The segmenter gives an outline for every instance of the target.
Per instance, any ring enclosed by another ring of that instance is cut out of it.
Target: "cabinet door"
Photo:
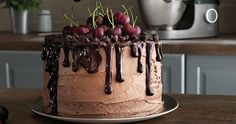
[[[6,87],[6,71],[5,68],[6,70],[5,64],[1,58],[1,55],[0,57],[0,88],[5,87]]]
[[[8,88],[33,88],[40,89],[42,88],[43,74],[43,63],[41,59],[40,58],[41,53],[40,52],[36,52],[8,51],[1,51],[0,54],[0,76],[1,74],[0,81],[1,87]]]
[[[193,55],[189,55],[191,56],[187,56],[187,86],[187,93],[196,94],[205,94],[224,95],[236,95],[236,56],[207,56]]]
[[[185,93],[185,58],[184,54],[165,54],[164,59],[162,63],[162,80],[164,87],[163,86],[163,91],[166,93]]]

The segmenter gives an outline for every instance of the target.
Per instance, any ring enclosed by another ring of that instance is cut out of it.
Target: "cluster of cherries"
[[[127,9],[123,6],[123,7],[125,10],[125,12],[117,12],[113,14],[112,10],[107,8],[105,12],[101,4],[102,3],[98,3],[95,9],[92,13],[90,11],[90,16],[87,20],[87,24],[85,25],[77,25],[77,24],[73,22],[73,20],[68,17],[67,18],[70,22],[71,20],[71,26],[65,26],[63,29],[63,34],[66,35],[82,35],[91,34],[95,37],[101,37],[105,35],[106,36],[116,36],[133,35],[137,35],[141,33],[141,29],[139,26],[135,25],[137,18],[137,16],[134,20],[133,12],[132,14],[131,8]],[[72,25],[73,23],[74,25],[74,26]],[[128,15],[130,14],[131,16]]]

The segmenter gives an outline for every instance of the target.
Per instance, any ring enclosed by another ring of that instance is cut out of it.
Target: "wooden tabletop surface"
[[[163,49],[164,53],[169,53],[190,54],[199,54],[220,55],[236,55],[236,34],[222,34],[217,37],[209,38],[188,39],[174,40],[161,40],[161,41],[163,45]],[[1,31],[0,34],[0,50],[7,50],[28,51],[41,51],[42,49],[42,43],[44,40],[44,36],[46,35],[40,35],[35,33],[31,34],[24,35],[14,34],[10,32],[5,32]]]
[[[173,112],[163,116],[153,119],[145,121],[134,123],[137,124],[226,124],[236,124],[236,96],[217,96],[195,95],[186,95],[172,94],[172,96],[178,101],[180,105],[178,109]],[[6,124],[66,124],[66,122],[57,121],[55,120],[42,117],[31,112],[30,106],[34,103],[36,99],[40,97],[42,93],[41,90],[35,90],[13,89],[0,89],[0,104],[8,108],[10,115],[8,120]]]

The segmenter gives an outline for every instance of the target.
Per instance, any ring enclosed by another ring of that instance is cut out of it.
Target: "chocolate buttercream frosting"
[[[125,80],[123,68],[123,50],[126,46],[131,48],[131,56],[137,59],[137,73],[143,73],[143,64],[146,64],[146,95],[150,96],[154,95],[153,87],[152,86],[151,73],[152,61],[151,63],[152,54],[155,49],[156,53],[156,61],[161,61],[163,58],[162,48],[159,42],[157,34],[151,34],[141,33],[141,35],[125,36],[104,36],[99,38],[91,36],[90,34],[86,35],[53,35],[45,37],[45,41],[43,44],[42,60],[45,61],[45,71],[49,73],[48,90],[50,97],[50,104],[51,113],[55,115],[57,114],[57,105],[58,107],[57,98],[57,86],[59,75],[58,76],[59,64],[59,54],[62,48],[64,53],[64,57],[63,66],[67,68],[71,67],[72,71],[76,72],[80,71],[80,68],[84,68],[87,72],[92,74],[98,72],[102,61],[102,59],[106,59],[106,72],[104,86],[104,91],[106,95],[112,94],[113,90],[112,83],[112,67],[111,63],[112,59],[116,59],[116,76],[115,78],[117,82],[124,82]],[[142,63],[141,60],[144,44],[145,44],[146,48],[146,63]],[[106,54],[106,58],[102,58],[101,49],[104,49]],[[115,57],[112,56],[113,49],[115,49]],[[72,56],[72,62],[70,62],[70,56],[70,52]]]

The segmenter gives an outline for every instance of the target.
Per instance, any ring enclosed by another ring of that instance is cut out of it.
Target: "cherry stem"
[[[103,6],[101,2],[99,2],[99,4],[103,14],[104,16],[106,14],[104,10]]]
[[[74,10],[73,5],[72,5],[70,17],[68,16],[66,15],[68,14],[64,14],[65,19],[67,19],[68,20],[71,27],[74,26],[72,25],[78,26],[78,24],[74,22],[74,17],[73,12]]]
[[[131,8],[129,10],[131,15],[132,25],[134,27],[136,23],[138,17],[136,15],[135,19],[132,11]]]
[[[106,12],[107,13],[107,17],[109,21],[112,26],[112,29],[116,28],[115,27],[114,23],[114,19],[112,9],[110,9],[111,17],[110,19],[108,7]]]
[[[124,14],[128,15],[129,16],[128,10],[123,4],[122,6],[125,11]]]
[[[112,19],[113,25],[113,30],[115,28],[114,23],[114,15],[112,9],[110,9]]]
[[[74,20],[74,16],[73,13],[74,9],[72,4],[71,13],[71,21],[72,20]],[[73,24],[72,21],[71,22],[70,26],[71,24],[71,28]]]
[[[125,15],[129,16],[129,10],[133,8],[132,6],[127,9],[123,4],[122,6],[125,11],[124,14],[127,14]]]
[[[77,26],[79,25],[73,21],[72,18],[68,17],[65,13],[64,16],[69,22],[71,27],[74,25]]]
[[[136,16],[134,20],[133,27],[134,27],[137,21],[138,17]]]
[[[90,8],[88,8],[89,17],[93,16],[92,15]]]
[[[96,12],[100,7],[96,7],[96,8],[93,12],[92,18],[93,28],[97,28],[97,26],[95,18]]]
[[[98,8],[99,6],[98,2],[96,2],[96,6],[94,7]],[[96,10],[96,15],[98,15],[97,11]]]
[[[104,15],[101,13],[98,14],[103,17]]]

